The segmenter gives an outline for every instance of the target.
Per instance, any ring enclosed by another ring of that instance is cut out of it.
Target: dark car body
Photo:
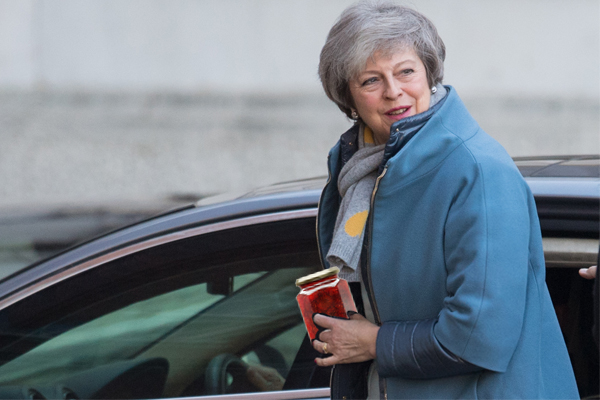
[[[190,397],[252,399],[328,398],[328,370],[316,367],[313,360],[317,355],[309,345],[295,298],[294,279],[321,269],[315,234],[316,209],[325,178],[277,184],[239,196],[207,199],[115,231],[82,244],[11,274],[0,281],[0,397],[161,398]],[[598,392],[598,354],[591,337],[592,306],[591,283],[579,277],[576,269],[596,264],[599,238],[600,160],[598,156],[515,159],[536,198],[547,264],[547,281],[571,357],[582,397]],[[244,375],[249,365],[267,366],[286,380],[283,386],[263,392],[249,383]]]

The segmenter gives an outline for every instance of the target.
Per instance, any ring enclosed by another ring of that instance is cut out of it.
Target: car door
[[[312,360],[316,355],[310,346],[295,299],[296,294],[295,279],[320,269],[315,240],[314,218],[315,209],[274,213],[222,221],[207,225],[170,230],[81,260],[40,279],[1,303],[0,318],[0,398],[141,398],[212,397],[235,393],[244,398],[315,398],[328,396],[328,370],[317,368]]]

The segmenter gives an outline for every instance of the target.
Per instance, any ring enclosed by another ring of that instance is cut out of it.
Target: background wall
[[[350,123],[322,93],[316,72],[319,53],[331,24],[351,0],[64,0],[0,0],[0,206],[119,199],[138,199],[184,193],[206,194],[325,174],[325,153]],[[504,0],[500,2],[473,0],[415,0],[404,2],[431,17],[447,46],[445,83],[453,85],[484,129],[499,140],[513,156],[526,155],[600,153],[600,3],[596,0]]]

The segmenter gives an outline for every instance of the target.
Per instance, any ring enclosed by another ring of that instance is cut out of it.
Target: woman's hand
[[[317,314],[313,318],[315,324],[325,329],[318,336],[313,342],[313,347],[318,351],[324,354],[331,354],[331,356],[326,358],[318,358],[314,361],[320,366],[330,366],[335,364],[359,362],[374,359],[376,356],[376,343],[379,327],[369,321],[361,315],[357,313],[350,316],[350,320],[339,319]]]

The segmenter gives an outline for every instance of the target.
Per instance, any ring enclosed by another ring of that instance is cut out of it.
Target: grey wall
[[[324,154],[350,122],[322,95],[316,72],[319,51],[335,18],[351,1],[333,0],[60,0],[0,0],[0,205],[14,205],[159,196],[177,192],[214,193],[325,173]],[[600,7],[598,0],[505,0],[498,2],[475,0],[416,0],[405,2],[432,18],[447,46],[446,81],[457,89],[480,124],[514,155],[599,153]]]

